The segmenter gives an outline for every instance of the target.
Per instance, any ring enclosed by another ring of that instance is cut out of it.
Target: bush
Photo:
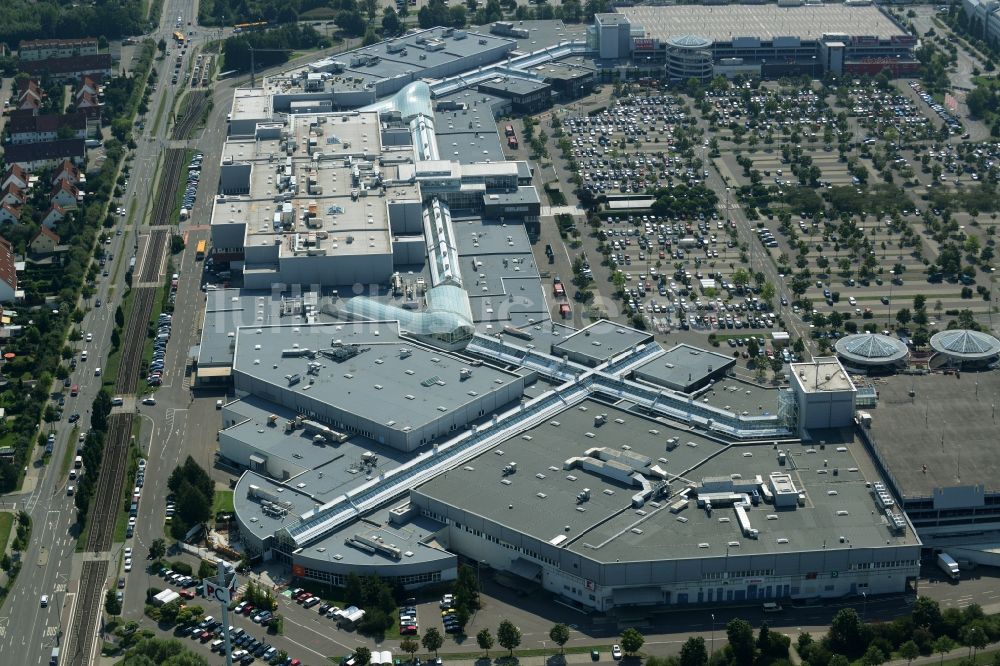
[[[176,561],[171,563],[170,567],[174,572],[179,573],[186,576],[193,576],[193,569],[190,565],[185,562],[181,561]]]

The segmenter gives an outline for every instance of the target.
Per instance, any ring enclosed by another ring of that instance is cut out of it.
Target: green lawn
[[[0,555],[5,551],[12,528],[14,523],[15,517],[13,513],[5,512],[0,512]]]
[[[155,136],[159,131],[159,129],[165,107],[165,99],[161,99],[161,100],[154,118],[154,121],[151,133]]]
[[[212,510],[213,516],[221,512],[234,512],[233,490],[216,490],[214,496]]]
[[[104,369],[103,374],[104,380],[102,384],[105,387],[113,394],[118,371],[120,365],[124,342],[122,340],[122,345],[116,350],[109,353]],[[132,289],[128,289],[124,297],[122,305],[124,317],[125,325],[120,333],[123,338],[125,334],[125,327],[127,327],[134,301]],[[136,280],[138,276],[134,276]]]
[[[63,477],[67,475],[75,457],[77,438],[78,440],[78,429],[75,425],[70,434],[70,440],[67,446],[60,468],[60,476]]]

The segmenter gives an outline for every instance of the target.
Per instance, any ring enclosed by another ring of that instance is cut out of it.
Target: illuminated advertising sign
[[[639,51],[648,51],[655,50],[658,45],[658,40],[647,38],[636,38],[634,41],[634,50]]]

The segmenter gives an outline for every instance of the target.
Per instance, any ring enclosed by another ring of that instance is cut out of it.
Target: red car
[[[413,635],[417,633],[417,627],[414,625],[405,625],[400,627],[400,635]]]
[[[183,599],[192,600],[195,596],[193,592],[185,589],[180,591],[179,594]]]
[[[243,614],[247,616],[249,616],[253,613],[254,609],[254,605],[248,603],[243,610]]]

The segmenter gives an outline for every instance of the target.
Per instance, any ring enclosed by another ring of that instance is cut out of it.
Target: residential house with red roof
[[[12,244],[6,239],[0,238],[0,302],[13,302],[19,295],[17,288],[17,275],[16,264]]]

